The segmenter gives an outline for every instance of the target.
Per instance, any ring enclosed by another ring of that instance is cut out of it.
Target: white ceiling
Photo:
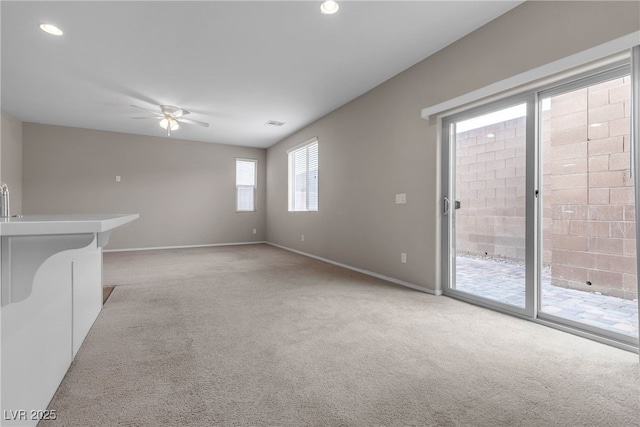
[[[220,1],[62,2],[1,1],[1,108],[22,121],[157,136],[167,136],[154,120],[134,120],[130,117],[145,115],[130,104],[153,109],[162,104],[174,105],[192,111],[188,118],[211,123],[209,128],[185,125],[171,136],[176,138],[257,147],[268,147],[346,103],[516,6],[523,1],[340,1],[340,11],[335,15],[322,15],[319,10],[321,1],[276,1]],[[65,32],[61,38],[49,35],[39,30],[39,23],[54,23]],[[268,120],[286,122],[282,127],[264,126]]]

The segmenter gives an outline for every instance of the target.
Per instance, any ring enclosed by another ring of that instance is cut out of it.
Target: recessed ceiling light
[[[270,120],[266,122],[265,125],[274,126],[280,127],[284,125],[286,123],[282,122],[273,120]]]
[[[322,3],[320,8],[322,14],[334,14],[339,10],[339,6],[337,2],[333,0],[327,0]]]
[[[50,34],[58,36],[62,35],[63,33],[59,28],[54,25],[50,24],[42,23],[41,25],[40,23],[40,28],[44,31]]]
[[[598,127],[602,126],[602,123],[593,123],[595,124],[591,124],[590,127]]]
[[[493,133],[488,133],[490,134],[485,135],[490,138],[495,137],[495,134]]]

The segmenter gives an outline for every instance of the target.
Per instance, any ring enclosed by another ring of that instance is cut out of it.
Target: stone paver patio
[[[549,314],[633,337],[638,337],[638,302],[615,297],[569,289],[551,285],[550,271],[544,271],[542,281],[541,311]],[[525,270],[524,266],[491,260],[468,258],[457,256],[456,261],[456,289],[462,291],[519,307],[524,307],[525,297],[525,288],[524,284]]]

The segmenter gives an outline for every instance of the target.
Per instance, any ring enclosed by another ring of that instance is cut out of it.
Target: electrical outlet
[[[401,263],[407,263],[407,254],[405,253],[401,253]]]
[[[254,235],[255,233],[256,235],[257,231],[254,227],[253,232]]]
[[[121,176],[116,176],[115,179],[116,182],[121,182]]]
[[[401,193],[395,195],[396,204],[406,204],[406,193]]]
[[[305,239],[305,237],[303,233],[301,236],[301,241],[304,241]]]

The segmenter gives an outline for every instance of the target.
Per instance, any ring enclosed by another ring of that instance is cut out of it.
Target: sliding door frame
[[[617,64],[607,67],[603,70],[596,70],[573,78],[566,82],[562,82],[550,88],[538,91],[538,98],[543,99],[553,97],[625,76],[630,75],[631,71],[629,62],[625,60],[625,63]],[[572,328],[580,329],[592,334],[601,335],[608,338],[631,345],[637,345],[637,339],[626,335],[588,325],[550,314],[543,311],[541,306],[542,298],[541,293],[543,289],[539,285],[537,291],[538,298],[537,313],[537,318],[555,323],[565,324]],[[542,230],[542,202],[545,195],[541,192],[540,202],[536,212],[538,218],[538,227]],[[543,159],[543,149],[540,143],[538,150],[538,158]],[[631,170],[635,171],[635,159],[631,155]],[[542,123],[538,123],[538,133],[542,135]],[[638,179],[634,177],[635,183],[634,187],[637,187]],[[542,106],[539,105],[538,110],[540,115]],[[634,152],[634,142],[630,151]],[[538,265],[538,271],[540,271],[542,266]],[[543,237],[539,234],[539,241]]]
[[[635,182],[636,206],[640,208],[640,153],[637,148],[640,137],[640,62],[640,46],[635,46],[629,58],[598,67],[527,90],[522,93],[494,101],[456,113],[441,118],[442,140],[442,209],[441,268],[442,287],[444,295],[510,314],[581,336],[638,353],[638,339],[540,312],[541,284],[542,211],[541,170],[542,149],[540,139],[542,123],[539,119],[541,110],[539,99],[584,87],[590,84],[627,74],[631,74],[631,118],[632,164]],[[525,247],[525,308],[523,309],[456,290],[453,286],[455,278],[455,210],[452,203],[455,199],[455,123],[503,108],[527,102],[526,131],[526,216]],[[640,239],[636,230],[637,256],[637,273],[640,273]],[[636,208],[636,224],[640,224],[640,209]]]
[[[536,127],[537,117],[536,98],[535,93],[526,93],[509,97],[480,106],[444,118],[442,124],[443,133],[442,170],[443,231],[441,240],[442,248],[442,267],[443,293],[456,298],[503,311],[522,317],[530,318],[534,317],[537,304],[534,284],[537,277],[536,266],[536,243],[530,250],[530,246],[527,242],[535,241],[536,229],[535,217],[526,216],[525,232],[525,307],[523,308],[476,296],[472,294],[460,291],[452,287],[456,275],[455,256],[455,209],[452,204],[455,200],[455,161],[456,156],[455,131],[455,123],[459,122],[520,104],[526,104],[525,138],[526,150],[526,186],[525,207],[526,212],[535,209],[537,184],[537,177],[531,172],[536,170],[535,164],[536,158]]]

